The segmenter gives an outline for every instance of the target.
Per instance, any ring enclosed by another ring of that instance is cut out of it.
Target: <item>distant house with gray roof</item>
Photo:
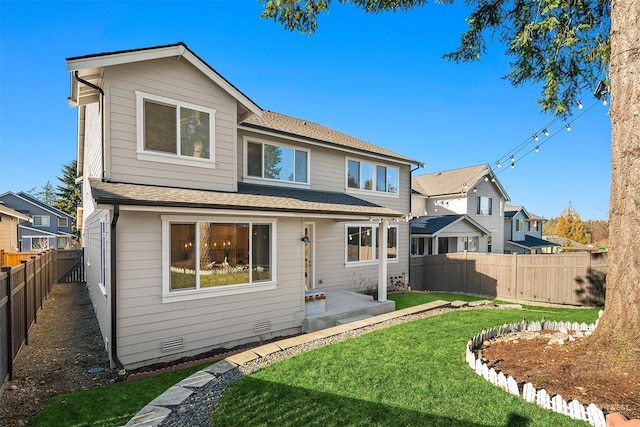
[[[113,364],[130,368],[205,351],[300,332],[307,316],[305,300],[308,292],[351,290],[363,283],[378,287],[380,303],[386,301],[388,279],[409,273],[410,226],[405,220],[411,208],[411,171],[422,162],[313,122],[262,109],[182,43],[67,58],[67,69],[71,75],[69,104],[78,108],[78,176],[83,184],[82,240],[87,258],[86,278],[101,330]]]
[[[546,219],[527,211],[524,206],[516,206],[506,205],[504,215],[505,216],[504,223],[505,253],[529,253],[534,254],[549,253],[557,244],[542,238],[542,226]]]
[[[490,253],[503,253],[504,243],[504,224],[503,215],[505,203],[510,199],[507,193],[488,164],[473,166],[412,177],[412,214],[417,217],[411,220],[411,254],[415,256],[467,251]]]

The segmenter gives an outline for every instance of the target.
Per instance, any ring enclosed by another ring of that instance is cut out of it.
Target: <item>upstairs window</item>
[[[382,165],[375,165],[371,163],[354,160],[347,160],[347,188],[354,189],[396,194],[398,193],[398,168],[390,167]]]
[[[529,224],[529,231],[532,232],[537,232],[538,230],[538,221],[530,221]]]
[[[483,196],[478,196],[477,201],[477,212],[475,212],[479,215],[492,215],[492,198]]]
[[[137,100],[138,158],[143,160],[160,161],[180,163],[177,159],[182,160],[184,164],[211,165],[214,159],[214,136],[215,110],[208,108],[136,91]]]
[[[50,225],[50,216],[46,215],[35,215],[32,217],[33,221],[33,225],[37,227],[49,227]]]
[[[58,217],[58,227],[62,228],[67,227],[69,226],[68,222],[68,218],[64,217],[60,217],[59,219]]]
[[[273,144],[257,142],[247,142],[246,148],[247,166],[247,177],[270,180],[304,184],[309,184],[308,164],[309,154],[307,151]]]
[[[517,219],[516,222],[516,231],[518,232],[522,232],[523,230],[523,220],[521,219]]]

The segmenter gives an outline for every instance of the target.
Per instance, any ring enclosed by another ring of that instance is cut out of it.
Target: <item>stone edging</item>
[[[594,404],[584,405],[575,399],[567,403],[560,395],[550,396],[544,389],[536,390],[532,383],[526,383],[523,387],[521,393],[516,380],[510,376],[506,376],[501,372],[496,372],[494,368],[490,368],[476,356],[478,350],[482,348],[484,342],[508,333],[526,331],[534,332],[543,330],[559,330],[563,329],[581,332],[586,335],[592,333],[595,329],[598,323],[593,324],[564,322],[527,322],[523,320],[519,323],[509,324],[483,331],[469,340],[467,344],[466,355],[466,360],[470,367],[480,376],[511,394],[523,398],[526,402],[535,403],[541,407],[570,417],[574,419],[586,421],[595,427],[607,427],[607,421],[603,411]]]

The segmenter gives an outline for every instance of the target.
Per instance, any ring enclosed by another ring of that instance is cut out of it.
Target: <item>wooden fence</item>
[[[29,259],[22,259],[17,266],[2,266],[0,273],[0,392],[5,382],[13,379],[13,363],[23,345],[28,345],[30,329],[37,320],[38,314],[42,307],[44,299],[48,296],[56,279],[57,251],[51,250],[34,255],[30,255]]]
[[[604,291],[607,269],[607,253],[568,253],[541,255],[517,254],[502,255],[465,252],[412,258],[411,263],[410,285],[412,289],[422,290],[479,294],[500,298],[577,305],[601,305],[604,301]]]

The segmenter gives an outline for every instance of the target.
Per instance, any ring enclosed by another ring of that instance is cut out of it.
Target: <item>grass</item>
[[[561,426],[586,425],[529,404],[498,389],[477,376],[464,362],[464,350],[467,340],[482,329],[508,322],[545,318],[591,323],[597,318],[597,309],[571,309],[526,306],[524,310],[485,310],[459,311],[398,325],[325,347],[282,361],[244,378],[225,393],[214,417],[213,426],[298,426],[302,425],[335,426]],[[171,386],[204,366],[199,366],[134,381],[115,384],[56,398],[30,420],[28,426],[119,426],[124,424],[143,407]],[[420,294],[392,294],[397,309],[441,299],[450,301],[483,299],[469,296],[436,293]]]
[[[176,383],[201,369],[207,365],[201,365],[142,379],[118,383],[85,391],[77,392],[55,398],[45,407],[34,415],[28,423],[28,427],[73,426],[93,426],[97,427],[118,426],[124,425],[143,407]]]

